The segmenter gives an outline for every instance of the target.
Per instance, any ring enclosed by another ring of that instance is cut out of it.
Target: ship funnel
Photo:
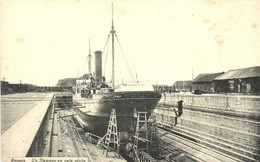
[[[102,52],[100,51],[95,51],[95,77],[97,82],[100,83],[101,80],[102,82]]]

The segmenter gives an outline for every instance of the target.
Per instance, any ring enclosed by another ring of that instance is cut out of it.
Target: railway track
[[[184,116],[177,120],[176,115],[173,113],[177,111],[177,107],[169,106],[164,106],[160,105],[156,107],[155,115],[158,125],[162,128],[171,128],[175,126],[175,129],[172,129],[172,133],[179,135],[204,146],[221,153],[236,158],[235,161],[249,161],[254,162],[259,161],[260,157],[260,151],[258,146],[259,142],[259,121],[255,121],[254,119],[247,117],[243,117],[243,118],[232,116],[215,113],[211,113],[202,111],[196,111],[189,109],[184,109]]]
[[[172,155],[172,157],[166,158],[165,157],[166,161],[178,161],[178,158],[182,157],[189,161],[194,162],[192,161],[203,162],[209,162],[207,161],[216,162],[224,162],[222,161],[231,162],[237,162],[242,160],[240,160],[235,158],[217,151],[211,149],[193,141],[185,136],[186,135],[182,135],[178,132],[173,131],[175,130],[166,130],[162,128],[158,128],[158,131],[160,134],[166,134],[160,138],[160,148],[165,151]],[[167,133],[165,133],[167,131],[171,131]]]

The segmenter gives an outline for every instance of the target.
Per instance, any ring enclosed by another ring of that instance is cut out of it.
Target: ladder
[[[149,137],[151,137],[149,130],[150,132],[150,130],[148,126],[148,112],[136,111],[134,108],[134,117],[136,117],[137,118],[135,135],[134,136],[134,141],[133,150],[130,154],[130,155],[135,162],[156,162],[157,160],[153,158],[153,157],[149,155],[150,151],[150,142]]]
[[[134,148],[135,148],[138,149],[136,148],[143,150],[141,151],[149,152],[148,141],[149,143],[148,138],[148,134],[147,130],[148,132],[147,117],[147,112],[136,112],[137,114],[137,119],[136,128],[134,144]]]
[[[134,138],[133,152],[130,154],[134,161],[141,161],[139,153],[142,152],[149,152],[148,138],[147,129],[147,112],[143,112],[134,110],[134,117],[136,117],[137,118],[136,129],[135,133]]]
[[[108,127],[107,132],[103,138],[104,140],[104,146],[105,150],[103,151],[104,154],[104,151],[106,152],[106,157],[108,154],[108,152],[112,150],[117,152],[119,157],[119,141],[117,127],[117,122],[115,109],[112,109],[109,121],[109,123]],[[114,147],[112,148],[111,149],[111,144]]]

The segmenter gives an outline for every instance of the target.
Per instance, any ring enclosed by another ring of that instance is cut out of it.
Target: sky
[[[171,85],[178,80],[190,80],[202,73],[213,73],[255,66],[260,66],[260,0],[228,0],[224,1],[204,0],[130,0],[98,0],[0,0],[0,32],[1,78],[11,83],[27,83],[45,86],[54,86],[59,79],[80,76],[88,72],[87,57],[90,49],[92,56],[97,49],[103,51],[103,61],[107,60],[103,67],[108,81],[111,77],[111,53],[111,41],[106,49],[105,45],[111,28],[111,8],[112,1],[114,8],[114,25],[120,45],[116,41],[115,46],[116,82],[122,82],[130,79],[128,70],[124,68],[127,63],[132,70],[132,74],[140,80],[146,81],[152,84],[166,84]]]

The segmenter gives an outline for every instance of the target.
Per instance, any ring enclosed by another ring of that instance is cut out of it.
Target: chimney
[[[102,79],[102,52],[100,51],[95,51],[95,77],[97,82],[100,82]]]

